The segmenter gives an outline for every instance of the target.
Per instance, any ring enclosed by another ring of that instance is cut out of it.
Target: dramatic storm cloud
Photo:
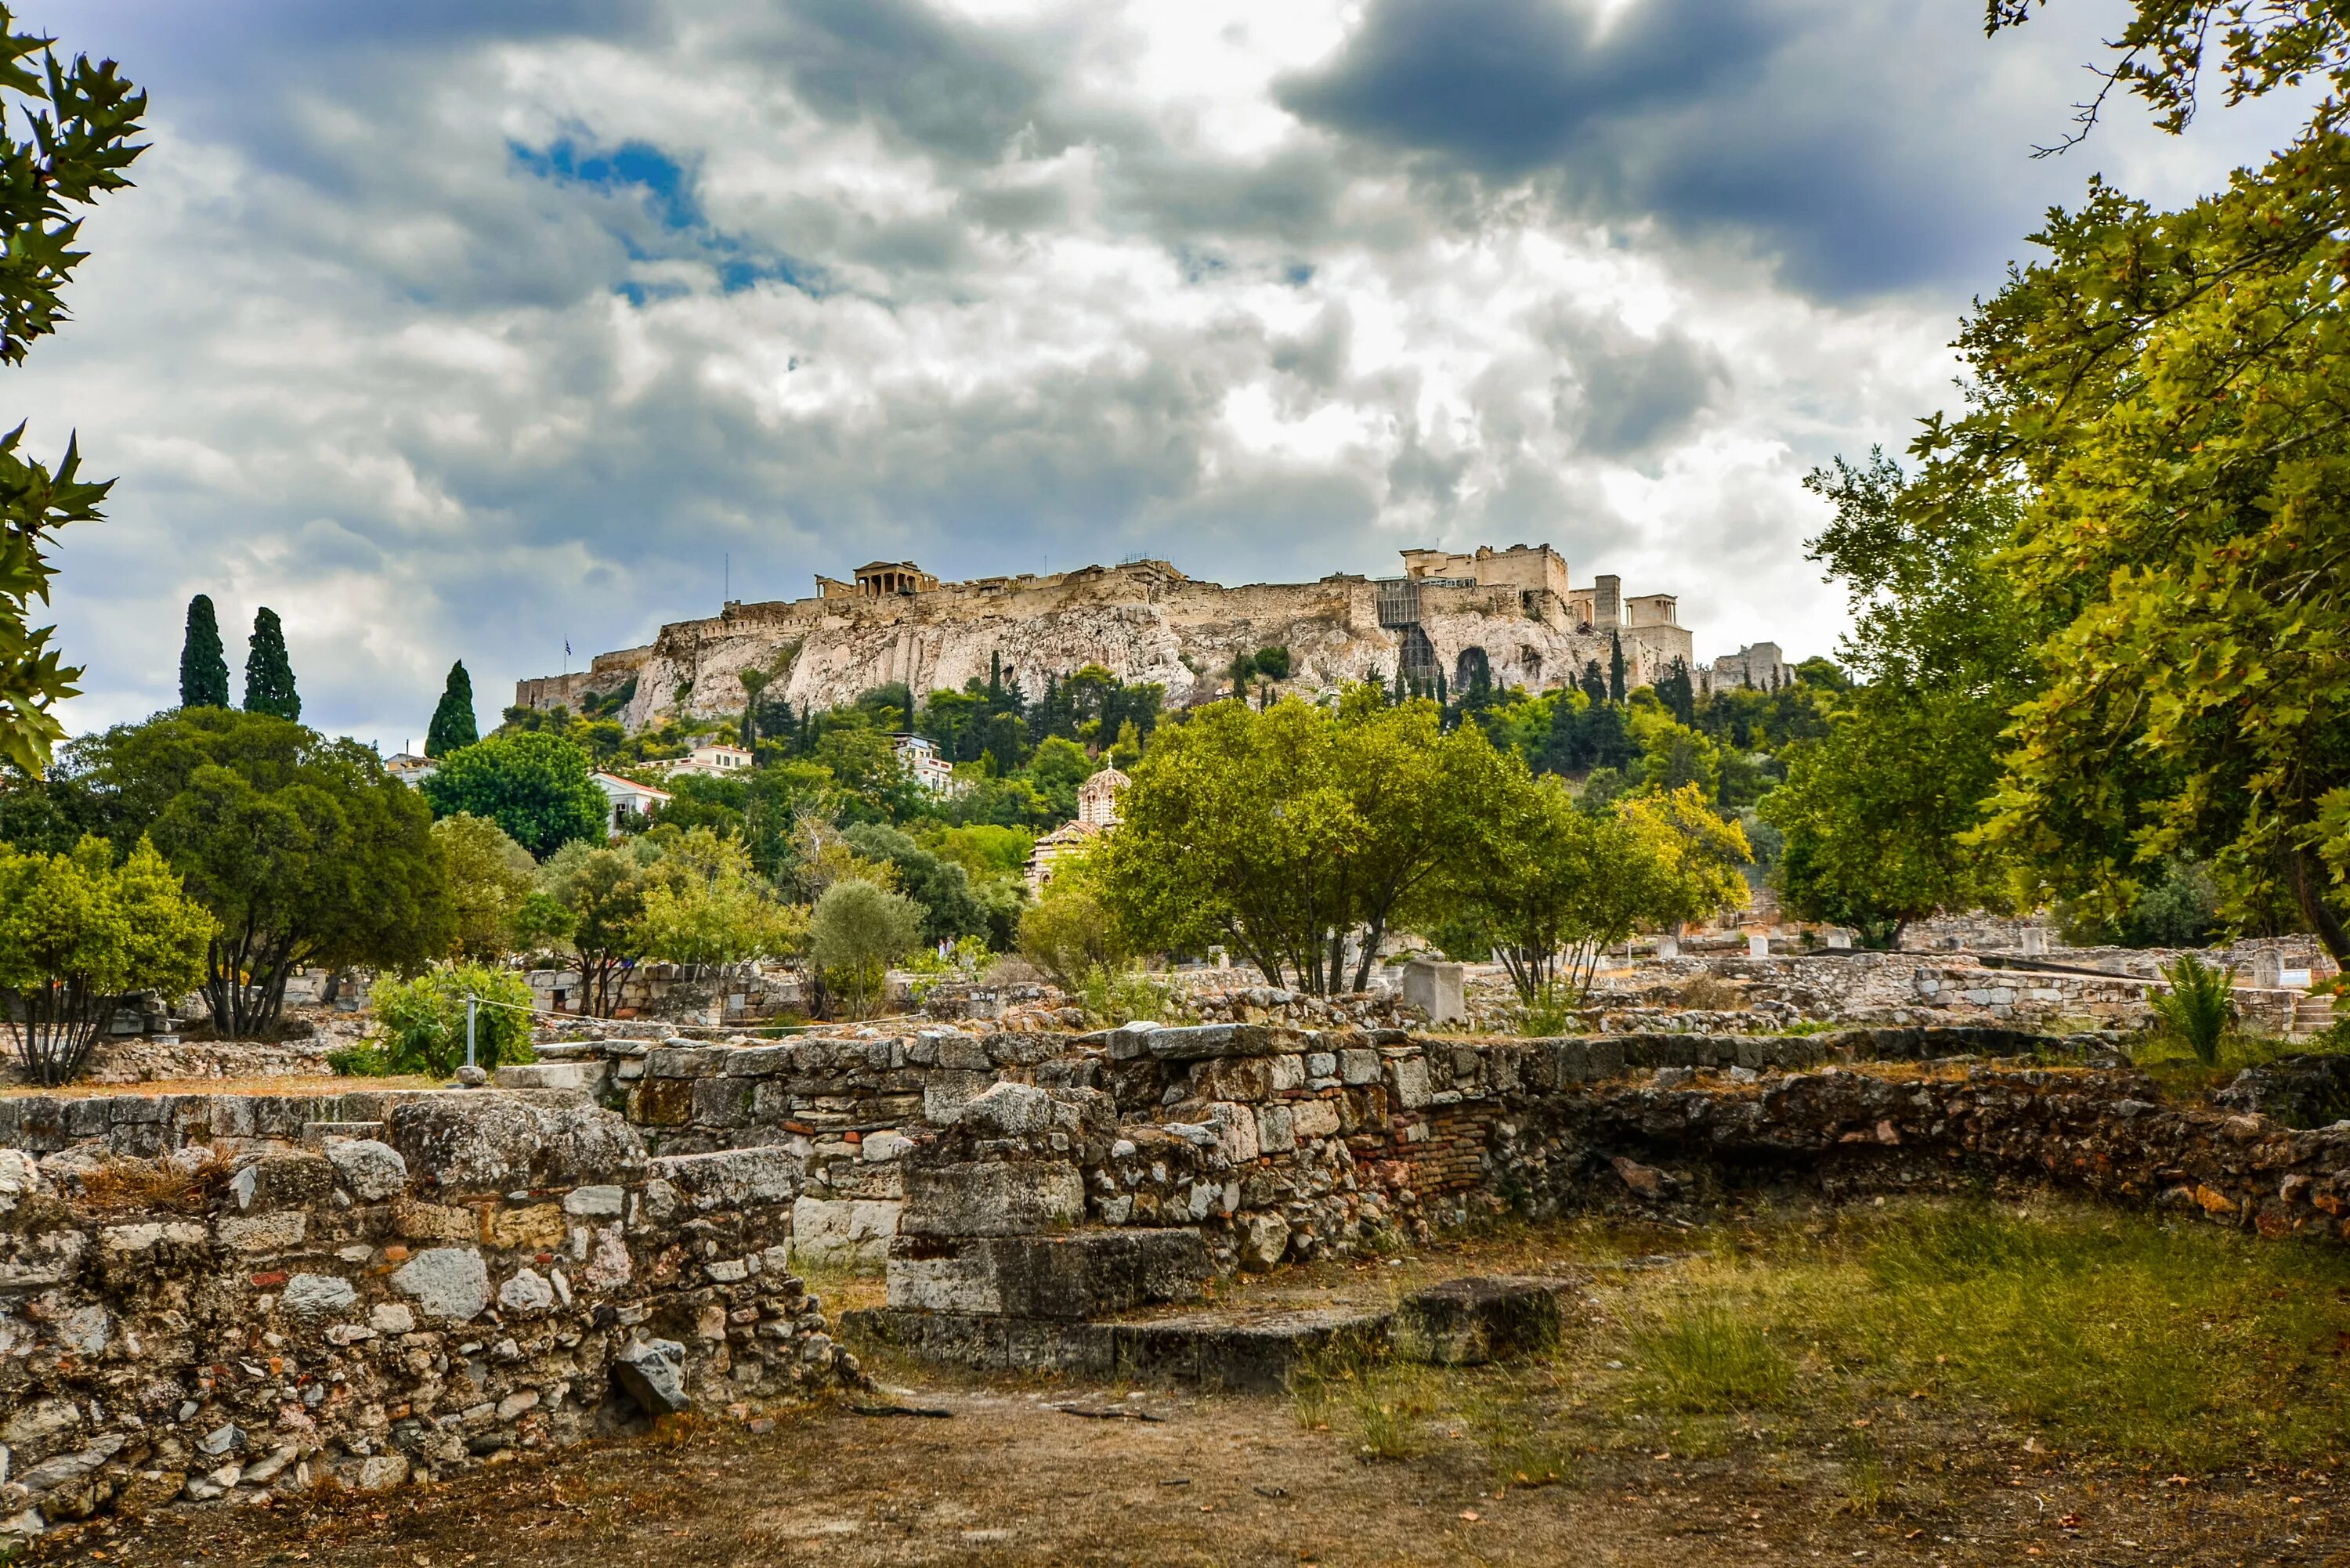
[[[2039,213],[2099,171],[2158,200],[2179,200],[2272,144],[2280,125],[2238,111],[2167,140],[2122,109],[2085,149],[2042,161],[2116,8],[2083,0],[1996,42],[1981,36],[1979,4],[1856,7],[1825,0],[1397,0],[1114,5],[1013,0],[512,0],[348,7],[298,0],[46,0],[25,17],[151,87],[153,149],[95,220],[70,327],[0,381],[44,451],[76,428],[97,471],[121,474],[108,523],[68,532],[57,614],[89,690],[67,713],[82,729],[172,701],[181,607],[210,592],[236,649],[256,604],[283,615],[310,719],[393,747],[420,736],[448,662],[466,659],[490,720],[515,675],[547,672],[735,597],[783,597],[877,556],[962,576],[1155,555],[1221,581],[1391,571],[1399,546],[1545,541],[1636,591],[1677,591],[1705,656],[1765,636],[1804,654],[1831,648],[1842,608],[1801,553],[1821,518],[1798,481],[1826,456],[1905,442],[1911,420],[1952,400],[1947,342],[1969,296],[1991,290]]]

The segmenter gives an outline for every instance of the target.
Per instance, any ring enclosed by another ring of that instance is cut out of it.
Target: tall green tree
[[[563,931],[581,964],[585,1010],[594,1016],[609,1016],[616,1001],[616,982],[644,951],[643,916],[650,887],[643,845],[625,848],[592,847],[585,840],[575,840],[546,865],[543,877],[546,895],[564,912]]]
[[[103,194],[129,185],[124,171],[145,148],[134,143],[148,98],[121,78],[113,60],[60,59],[47,37],[16,33],[12,8],[0,4],[0,363],[21,364],[33,342],[52,332],[66,317],[61,292],[86,252],[77,249],[81,213]],[[77,694],[80,669],[65,665],[51,641],[55,628],[30,625],[33,603],[47,604],[54,568],[46,554],[58,528],[97,519],[112,483],[82,480],[77,441],[70,437],[56,471],[20,453],[24,425],[0,436],[0,759],[30,774],[42,773],[64,731],[50,711],[56,702]],[[13,132],[19,119],[27,131],[20,140]]]
[[[461,660],[453,662],[447,677],[444,691],[432,718],[425,744],[425,755],[439,760],[480,740],[470,674]]]
[[[1336,992],[1350,983],[1343,961],[1347,937],[1360,928],[1368,937],[1350,982],[1361,987],[1379,940],[1434,886],[1439,873],[1492,818],[1503,762],[1475,724],[1441,732],[1437,707],[1421,700],[1389,708],[1382,693],[1367,687],[1351,690],[1335,712],[1287,698],[1260,711],[1235,701],[1210,704],[1179,724],[1162,725],[1120,801],[1122,822],[1095,856],[1100,890],[1138,946],[1194,951],[1222,941],[1276,983]]]
[[[608,832],[608,802],[593,779],[588,755],[567,738],[545,732],[503,732],[448,754],[421,790],[437,816],[466,812],[495,823],[510,836],[542,862],[571,840],[601,843]]]
[[[2209,71],[2232,101],[2286,88],[2312,102],[2303,131],[2262,166],[2236,171],[2221,192],[2163,213],[2099,181],[2032,237],[2044,253],[1973,315],[1960,338],[1974,392],[1960,419],[1929,421],[1913,450],[1930,463],[1922,480],[1953,504],[1990,484],[2015,484],[2025,499],[2010,563],[2020,604],[2051,623],[2036,652],[2044,679],[2015,717],[1991,836],[2028,858],[2057,896],[2118,916],[2180,855],[2213,866],[2227,919],[2254,928],[2282,918],[2316,932],[2337,959],[2350,958],[2350,321],[2340,283],[2350,265],[2350,141],[2342,133],[2350,85],[2350,11],[2308,0],[2137,0],[2114,40],[2110,83],[2152,106],[2164,130],[2186,129]],[[1992,0],[1987,16],[1993,29],[2026,20],[2027,0]]]
[[[2036,643],[2043,623],[2019,599],[2003,556],[2014,536],[2021,511],[2012,491],[1991,486],[1948,497],[1912,481],[1879,451],[1863,466],[1839,461],[1808,477],[1805,485],[1835,506],[1834,521],[1811,543],[1811,553],[1847,591],[1855,619],[1842,653],[1861,681],[1830,706],[1828,733],[1787,748],[1788,781],[1762,800],[1759,811],[1786,839],[1772,877],[1787,909],[1803,918],[1852,927],[1870,947],[1894,947],[1906,925],[1942,909],[2002,908],[2012,902],[2017,871],[2011,856],[1981,836],[2002,775],[2002,735],[2012,710],[2038,686]]]
[[[1440,927],[1448,941],[1465,936],[1471,946],[1492,952],[1503,966],[1523,1001],[1554,997],[1575,1003],[1588,988],[1600,953],[1652,920],[1672,887],[1657,844],[1621,815],[1586,814],[1556,775],[1532,776],[1513,765],[1491,831],[1474,837],[1468,853],[1444,869]]]
[[[809,920],[810,960],[847,999],[852,1018],[867,1016],[882,993],[889,965],[912,951],[920,940],[920,909],[912,900],[860,879],[851,878],[835,883],[816,900]]]
[[[966,867],[925,850],[905,833],[877,824],[859,824],[848,827],[844,836],[853,851],[863,858],[889,865],[895,870],[897,888],[921,907],[923,913],[921,935],[925,942],[951,941],[966,936],[985,936],[988,931],[987,912],[973,892]]]
[[[230,707],[229,675],[213,604],[207,595],[197,594],[189,601],[180,668],[180,699],[182,707]]]
[[[795,950],[806,936],[807,914],[805,908],[785,904],[755,871],[742,842],[699,827],[678,836],[651,871],[639,927],[643,950],[650,957],[675,962],[715,967],[730,974],[759,958],[782,956]]]
[[[461,812],[432,823],[432,838],[442,857],[449,889],[452,920],[452,954],[474,961],[495,961],[513,951],[521,941],[519,923],[523,905],[536,888],[537,867],[531,856],[493,822]]]
[[[244,710],[248,712],[267,714],[290,721],[299,721],[301,706],[278,616],[265,606],[258,609],[250,638],[244,674]]]
[[[61,762],[67,785],[89,796],[88,812],[120,847],[134,846],[146,834],[221,927],[208,951],[205,990],[216,1026],[229,1037],[249,1037],[275,1027],[292,971],[307,964],[412,969],[448,950],[452,932],[444,865],[431,838],[431,814],[415,792],[386,774],[372,750],[267,715],[205,708],[179,710],[73,742]]]
[[[1655,865],[1656,885],[1645,895],[1642,907],[1648,918],[1669,929],[1747,905],[1751,895],[1741,869],[1752,862],[1752,850],[1739,822],[1721,815],[1699,786],[1690,784],[1669,794],[1648,794],[1627,796],[1617,803],[1615,815],[1640,842]]]

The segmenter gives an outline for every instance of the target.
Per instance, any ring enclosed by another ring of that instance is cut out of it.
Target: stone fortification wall
[[[639,675],[653,651],[650,644],[642,647],[596,654],[588,670],[562,675],[524,679],[517,681],[515,704],[521,707],[542,709],[561,706],[577,711],[586,697],[606,697],[622,689],[629,680]]]
[[[694,1406],[712,1411],[802,1397],[859,1376],[827,1333],[821,1305],[785,1267],[798,1165],[777,1148],[649,1158],[637,1133],[609,1111],[538,1106],[507,1096],[433,1094],[357,1103],[266,1101],[247,1115],[229,1097],[180,1096],[154,1116],[121,1102],[80,1100],[64,1114],[14,1117],[0,1168],[0,1529],[18,1538],[117,1504],[137,1508],[335,1481],[374,1491]],[[372,1137],[340,1137],[314,1115],[370,1111]],[[36,1161],[30,1150],[76,1133],[88,1137]]]

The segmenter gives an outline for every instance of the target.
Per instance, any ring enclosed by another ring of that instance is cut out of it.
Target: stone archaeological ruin
[[[333,1484],[376,1492],[688,1411],[733,1419],[828,1394],[879,1398],[842,1336],[963,1365],[1267,1389],[1334,1338],[1377,1341],[1450,1362],[1502,1355],[1557,1332],[1560,1306],[1545,1281],[1456,1281],[1381,1309],[1233,1315],[1202,1301],[1219,1277],[1408,1246],[1503,1213],[1692,1213],[1743,1192],[1830,1198],[1991,1186],[2070,1188],[2268,1235],[2343,1238],[2350,1220],[2350,1084],[2252,1074],[2213,1104],[2168,1103],[2120,1049],[2149,984],[2131,974],[2022,971],[1949,953],[1657,960],[1556,1039],[1436,1033],[1397,992],[1311,998],[1220,978],[1189,1007],[1210,1023],[1094,1029],[1057,998],[942,986],[916,1017],[769,1037],[753,1031],[568,1020],[544,1030],[536,1064],[501,1068],[492,1087],[299,1093],[52,1093],[0,1099],[0,1530],[25,1538],[62,1521]],[[844,1315],[806,1284],[804,1270],[880,1268],[887,1303]],[[1702,981],[1704,1006],[1671,1005]]]
[[[630,694],[618,715],[633,731],[666,715],[687,721],[720,719],[742,708],[743,672],[772,677],[768,697],[821,708],[848,701],[874,687],[902,681],[917,693],[986,680],[999,661],[1008,682],[1039,692],[1045,679],[1096,663],[1128,681],[1161,683],[1173,704],[1216,693],[1234,657],[1274,646],[1290,650],[1290,681],[1307,692],[1374,677],[1466,690],[1481,671],[1494,683],[1535,691],[1574,682],[1595,659],[1604,671],[1620,645],[1629,685],[1653,682],[1679,661],[1703,687],[1714,675],[1698,663],[1673,594],[1625,595],[1614,575],[1573,587],[1566,560],[1548,545],[1456,552],[1405,550],[1401,576],[1377,579],[1340,573],[1310,584],[1223,586],[1191,579],[1167,561],[1147,560],[1055,573],[943,582],[911,563],[872,562],[845,582],[819,576],[815,597],[725,605],[717,617],[665,625],[650,645],[597,655],[586,671],[519,680],[515,705],[541,709]],[[1773,649],[1750,664],[1767,680],[1784,671]],[[1751,667],[1743,661],[1726,679],[1734,686]]]

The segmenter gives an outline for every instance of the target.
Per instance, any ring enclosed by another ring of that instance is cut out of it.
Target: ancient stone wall
[[[0,1169],[0,1532],[20,1537],[109,1506],[259,1494],[328,1478],[372,1491],[691,1407],[713,1411],[803,1397],[859,1376],[785,1260],[799,1163],[775,1147],[650,1157],[636,1132],[607,1110],[538,1106],[507,1096],[436,1094],[379,1098],[376,1104],[181,1098],[142,1116],[124,1096],[12,1119]],[[372,1110],[374,1137],[341,1137],[316,1116]],[[86,1134],[38,1162],[26,1150]]]
[[[2253,1113],[2163,1107],[2101,1033],[2060,1039],[2012,1026],[1858,1028],[1805,1033],[1640,1033],[1495,1042],[1229,1023],[1076,1033],[980,1022],[951,1027],[834,1029],[762,1044],[609,1038],[552,1046],[484,1091],[355,1092],[338,1096],[74,1096],[0,1098],[0,1427],[7,1513],[19,1533],[125,1499],[203,1498],[329,1478],[372,1489],[608,1428],[663,1407],[744,1408],[858,1378],[792,1268],[799,1259],[886,1258],[890,1306],[954,1335],[988,1337],[990,1364],[1014,1365],[1020,1324],[1074,1322],[1193,1296],[1212,1274],[1383,1248],[1492,1214],[1669,1204],[1775,1184],[1829,1193],[2048,1181],[2280,1233],[2339,1233],[2350,1190],[2350,1127],[2295,1133]],[[2262,1089],[2331,1106],[2350,1088],[2331,1081]]]

